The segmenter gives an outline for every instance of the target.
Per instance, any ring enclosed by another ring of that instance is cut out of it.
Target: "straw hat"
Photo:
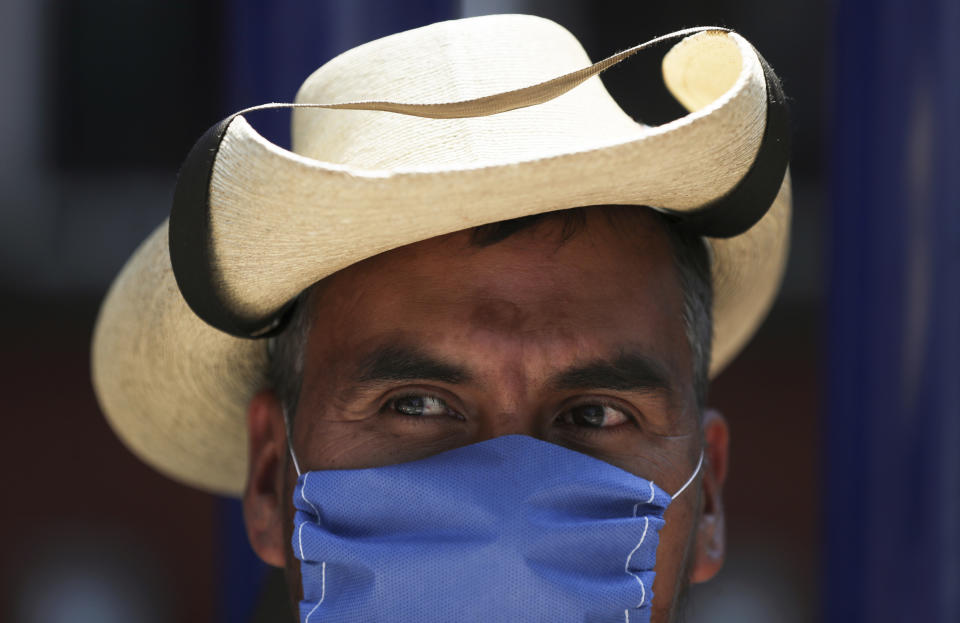
[[[608,94],[596,74],[653,42],[627,50],[593,65],[574,36],[554,22],[530,16],[505,15],[445,22],[375,40],[342,54],[315,71],[300,88],[293,116],[292,152],[267,142],[239,113],[216,125],[198,142],[181,171],[170,217],[138,248],[114,282],[102,306],[93,337],[93,382],[104,413],[120,438],[143,460],[167,475],[206,490],[235,496],[243,490],[247,458],[245,415],[248,399],[265,383],[266,335],[281,328],[289,302],[318,279],[375,254],[428,238],[500,220],[585,205],[624,204],[651,206],[705,237],[711,249],[715,292],[712,376],[740,350],[766,314],[778,288],[786,258],[790,208],[786,108],[777,78],[751,45],[739,35],[720,29],[692,29],[661,38],[683,39],[663,57],[665,85],[691,113],[666,124],[650,128],[629,118]]]

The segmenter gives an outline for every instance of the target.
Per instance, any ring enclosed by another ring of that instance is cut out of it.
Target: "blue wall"
[[[960,3],[954,1],[839,0],[834,17],[833,118],[830,134],[831,214],[828,395],[825,427],[825,459],[823,612],[825,622],[960,621],[960,281],[960,122]]]

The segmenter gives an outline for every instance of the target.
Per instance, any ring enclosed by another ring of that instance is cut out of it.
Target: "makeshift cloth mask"
[[[412,462],[375,468],[300,472],[294,495],[296,513],[292,544],[301,565],[304,598],[299,607],[302,623],[397,621],[604,621],[634,623],[649,621],[656,551],[665,508],[693,481],[702,466],[703,454],[689,480],[672,497],[651,482],[598,459],[529,436],[510,435],[466,446]]]

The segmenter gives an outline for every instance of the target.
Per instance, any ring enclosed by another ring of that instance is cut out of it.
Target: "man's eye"
[[[431,417],[447,415],[451,415],[453,412],[443,400],[432,396],[424,395],[410,395],[391,399],[386,406],[391,410],[402,415],[418,417]]]
[[[631,418],[621,410],[611,406],[599,404],[586,404],[573,407],[562,414],[560,419],[563,424],[592,428],[608,428],[630,422]]]

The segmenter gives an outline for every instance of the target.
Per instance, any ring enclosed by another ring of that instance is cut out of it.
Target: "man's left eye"
[[[560,421],[564,424],[592,428],[608,428],[627,423],[632,420],[624,411],[608,405],[596,404],[585,404],[573,407],[561,414]]]

